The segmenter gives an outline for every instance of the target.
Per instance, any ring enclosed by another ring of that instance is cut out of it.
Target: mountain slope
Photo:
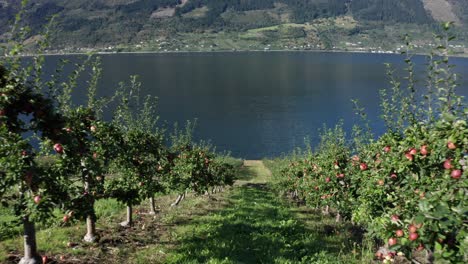
[[[423,0],[424,7],[429,11],[434,19],[438,21],[452,21],[456,23],[457,25],[461,25],[461,22],[459,17],[455,14],[454,10],[455,6],[452,5],[449,1],[445,0]]]
[[[455,21],[460,28],[465,28],[468,24],[468,1],[462,0],[290,0],[68,0],[31,0],[26,9],[25,23],[32,28],[31,36],[37,34],[44,26],[50,16],[56,15],[56,33],[53,39],[53,46],[58,48],[73,47],[99,47],[121,45],[125,46],[153,42],[160,39],[172,38],[186,34],[213,34],[237,32],[241,35],[260,36],[260,41],[265,41],[265,35],[272,34],[284,39],[309,38],[310,42],[321,46],[332,47],[336,37],[348,39],[358,36],[362,37],[390,26],[397,32],[407,25],[409,31],[418,28],[423,31],[432,29],[437,21],[449,19]],[[20,0],[0,0],[0,40],[3,33],[8,32],[11,22],[19,8]],[[281,30],[262,30],[263,28],[276,27],[280,25],[287,25]],[[346,22],[346,25],[336,25],[336,21]],[[291,24],[303,26],[290,27]],[[251,34],[253,29],[259,31]],[[319,38],[318,44],[313,41]]]

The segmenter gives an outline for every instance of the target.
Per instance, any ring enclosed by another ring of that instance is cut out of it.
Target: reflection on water
[[[198,119],[197,137],[210,140],[221,150],[231,150],[234,155],[245,158],[261,158],[267,156],[274,156],[289,152],[294,148],[303,145],[304,138],[309,136],[313,144],[317,142],[317,130],[325,124],[332,126],[342,118],[348,132],[355,120],[350,99],[359,99],[368,111],[374,129],[378,132],[382,132],[383,126],[379,119],[379,90],[388,86],[383,63],[388,62],[403,68],[403,57],[392,55],[328,53],[296,52],[260,53],[199,53],[159,54],[123,54],[102,56],[103,76],[100,95],[111,95],[120,81],[128,81],[129,75],[139,75],[142,83],[142,94],[151,94],[159,97],[159,111],[162,119],[171,124],[175,122],[183,123],[187,120]],[[468,73],[468,59],[454,59],[458,72]],[[468,96],[468,82],[462,79],[462,93]],[[426,59],[417,56],[416,60],[422,71]],[[78,101],[85,98],[81,89]],[[58,58],[49,58],[48,62],[52,64]]]

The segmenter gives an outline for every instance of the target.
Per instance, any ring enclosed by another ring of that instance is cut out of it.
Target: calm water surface
[[[198,119],[196,138],[209,139],[220,150],[230,150],[234,156],[251,159],[281,155],[304,145],[304,140],[307,136],[313,144],[317,142],[317,131],[325,124],[331,126],[343,119],[346,130],[350,130],[355,119],[351,99],[359,99],[366,108],[377,134],[383,132],[383,125],[379,118],[379,90],[388,87],[384,63],[386,62],[403,67],[403,57],[394,55],[335,53],[291,52],[259,53],[189,53],[167,54],[119,54],[102,56],[103,77],[100,86],[100,95],[111,95],[120,81],[128,81],[130,75],[138,75],[142,85],[142,93],[159,97],[159,111],[161,118],[171,124],[175,122],[183,123],[187,120]],[[459,92],[468,97],[468,59],[452,59],[457,66],[457,71],[466,75],[460,81],[461,85]],[[422,71],[425,61],[424,57],[417,57],[416,61]]]

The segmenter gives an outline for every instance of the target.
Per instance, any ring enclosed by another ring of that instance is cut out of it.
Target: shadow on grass
[[[236,177],[236,180],[245,181],[249,181],[257,177],[257,175],[255,171],[250,167],[246,166],[242,166],[239,170],[239,171]]]
[[[190,228],[179,237],[175,251],[166,259],[166,263],[291,263],[305,261],[308,257],[325,252],[332,259],[339,256],[343,250],[343,245],[348,244],[342,235],[342,241],[337,241],[337,234],[327,237],[322,230],[313,230],[300,221],[296,220],[296,217],[287,206],[276,199],[272,193],[267,190],[267,186],[263,184],[246,184],[236,190],[230,198],[232,206],[218,213],[204,217],[192,222]]]

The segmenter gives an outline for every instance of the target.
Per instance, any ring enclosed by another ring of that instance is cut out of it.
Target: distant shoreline
[[[405,55],[400,53],[384,53],[364,51],[356,51],[334,50],[215,50],[211,51],[133,51],[111,52],[102,51],[90,52],[76,52],[54,53],[32,54],[19,55],[19,57],[49,56],[63,56],[86,55],[107,55],[130,54],[185,54],[216,53],[283,53],[298,53],[302,52],[307,53],[341,53],[362,54],[385,55]],[[450,58],[468,58],[468,54],[458,54],[456,55],[449,55]],[[425,56],[429,56],[429,53],[411,53],[411,55]]]

